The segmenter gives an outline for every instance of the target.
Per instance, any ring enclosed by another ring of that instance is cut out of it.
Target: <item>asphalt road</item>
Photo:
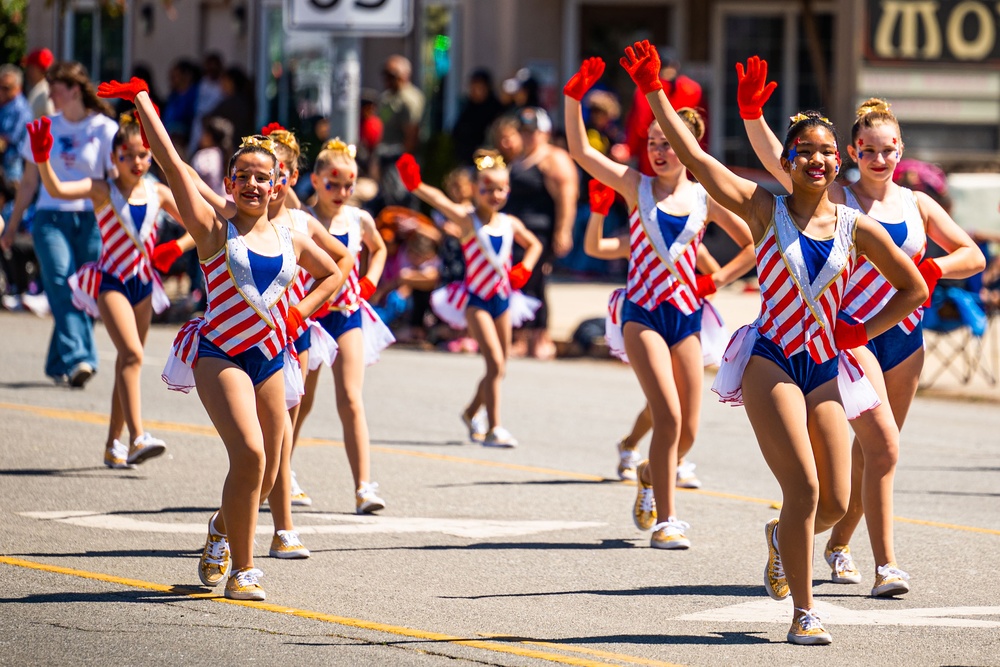
[[[323,377],[320,398],[293,466],[315,505],[296,513],[297,526],[313,556],[300,562],[267,558],[271,517],[262,513],[256,563],[264,572],[267,603],[233,603],[199,585],[196,570],[207,518],[219,501],[227,457],[197,397],[167,391],[158,377],[175,329],[154,326],[147,349],[143,381],[146,428],[168,442],[168,454],[131,471],[111,471],[101,465],[115,353],[106,332],[97,330],[102,369],[84,391],[55,386],[41,374],[51,323],[29,314],[0,314],[0,665],[133,665],[242,664],[339,665],[563,664],[665,665],[1000,665],[1000,408],[992,404],[918,398],[904,432],[896,489],[896,548],[901,567],[911,573],[911,593],[894,601],[869,598],[874,567],[864,528],[852,544],[865,583],[845,586],[829,583],[818,537],[815,576],[816,605],[835,641],[829,647],[794,647],[785,642],[792,602],[772,602],[763,591],[764,523],[775,514],[778,486],[765,466],[743,411],[717,404],[707,390],[701,435],[692,456],[705,487],[679,496],[679,517],[691,524],[692,549],[682,552],[653,551],[629,518],[635,487],[616,480],[614,447],[643,401],[629,368],[613,362],[514,360],[504,386],[504,422],[522,443],[515,451],[490,450],[466,442],[458,415],[482,369],[479,357],[391,349],[367,373],[365,396],[373,442],[373,471],[388,508],[377,517],[357,517],[329,377]]]

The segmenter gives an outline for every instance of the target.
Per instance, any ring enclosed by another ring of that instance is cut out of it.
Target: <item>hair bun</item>
[[[340,139],[338,136],[324,143],[323,150],[325,150],[345,154],[352,159],[356,159],[357,149],[354,144],[348,144]]]
[[[856,117],[860,118],[873,113],[877,113],[892,114],[889,102],[880,98],[870,98],[859,106],[856,112]]]

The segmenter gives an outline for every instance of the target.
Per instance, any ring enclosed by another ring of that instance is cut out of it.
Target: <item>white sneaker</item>
[[[470,441],[482,444],[488,430],[488,424],[485,409],[480,408],[472,418],[467,417],[464,413],[461,416],[463,423],[467,427]]]
[[[291,501],[291,505],[296,506],[312,506],[312,500],[304,490],[298,485],[296,474],[293,470],[291,473],[291,487],[290,491]]]
[[[94,368],[87,362],[79,362],[68,372],[68,380],[71,387],[78,388],[83,388],[95,372]]]
[[[694,471],[696,464],[686,461],[677,466],[676,479],[676,488],[696,489],[701,488],[702,484],[695,474]]]
[[[289,530],[279,530],[273,537],[269,552],[270,557],[285,559],[309,558],[310,552],[301,541],[297,532]]]
[[[23,306],[38,317],[46,317],[52,312],[47,298],[44,293],[34,295],[30,294],[23,294],[21,298]]]
[[[619,457],[619,461],[617,469],[617,474],[621,480],[634,481],[637,479],[637,467],[640,460],[640,456],[637,449],[625,449],[623,446],[624,442],[624,438],[617,443],[617,450]]]
[[[134,467],[127,462],[129,451],[129,447],[117,439],[114,439],[111,447],[106,447],[104,455],[104,465],[113,469],[128,469]]]
[[[518,442],[508,430],[498,425],[488,432],[485,437],[482,444],[487,447],[508,448],[513,448],[517,446]]]
[[[667,521],[659,523],[653,526],[653,534],[651,538],[651,547],[663,549],[686,549],[690,548],[691,544],[690,540],[685,536],[685,531],[690,528],[689,524],[674,517],[669,517]]]
[[[146,432],[135,439],[132,447],[129,452],[127,460],[128,464],[133,465],[139,464],[149,459],[162,455],[165,451],[165,442],[152,436],[149,432]]]
[[[360,486],[356,493],[356,514],[370,514],[381,510],[385,508],[385,502],[377,494],[378,482],[361,482]]]

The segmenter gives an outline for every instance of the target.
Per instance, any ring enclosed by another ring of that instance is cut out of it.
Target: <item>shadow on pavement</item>
[[[665,596],[701,596],[744,597],[757,599],[761,597],[761,585],[721,584],[717,585],[707,584],[698,585],[652,586],[628,589],[588,589],[572,591],[562,591],[531,593],[512,593],[471,596],[439,596],[443,599],[466,599],[470,600],[500,598],[545,597],[573,595],[634,596],[660,595]],[[595,641],[592,637],[587,641]]]

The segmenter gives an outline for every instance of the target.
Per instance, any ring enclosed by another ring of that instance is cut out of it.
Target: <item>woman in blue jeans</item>
[[[11,247],[25,210],[38,193],[32,232],[35,250],[40,265],[42,282],[54,318],[54,328],[44,372],[58,382],[67,381],[73,386],[82,387],[97,370],[97,356],[93,336],[91,318],[73,305],[67,280],[82,264],[98,259],[101,241],[90,199],[63,201],[55,199],[42,188],[39,193],[39,174],[26,141],[21,152],[26,161],[24,176],[16,198],[9,225],[0,238],[0,247],[6,251]],[[57,111],[51,118],[51,132],[54,142],[51,154],[51,163],[59,179],[65,182],[88,178],[103,180],[114,168],[112,161],[112,141],[119,125],[111,119],[113,111],[105,101],[98,98],[85,68],[77,62],[62,62],[54,65],[47,73],[51,99]]]

